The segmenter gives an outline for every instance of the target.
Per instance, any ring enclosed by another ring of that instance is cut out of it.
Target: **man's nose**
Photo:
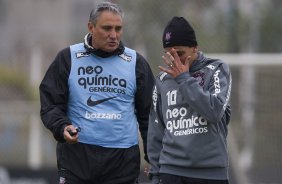
[[[117,36],[117,32],[113,29],[110,33],[109,37],[110,35],[110,38],[116,38]]]

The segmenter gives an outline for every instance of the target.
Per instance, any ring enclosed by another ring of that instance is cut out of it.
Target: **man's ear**
[[[87,24],[89,32],[92,33],[93,33],[94,24],[92,22],[88,22],[88,26]]]

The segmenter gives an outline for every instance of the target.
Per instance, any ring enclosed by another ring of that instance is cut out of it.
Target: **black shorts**
[[[160,176],[162,182],[160,183],[163,184],[229,184],[228,180],[214,180],[204,179],[192,178],[180,176],[173,175],[169,174],[161,173]]]
[[[63,144],[59,143],[57,147],[58,178],[58,183],[61,184],[134,184],[138,177],[140,170],[140,152],[138,144],[129,148],[107,148],[93,145],[89,145],[80,143],[74,144]]]

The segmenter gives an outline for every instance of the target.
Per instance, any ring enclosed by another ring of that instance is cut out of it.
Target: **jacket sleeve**
[[[153,180],[151,181],[158,180],[159,180],[159,163],[160,153],[162,149],[162,142],[164,134],[165,126],[162,115],[162,105],[161,98],[156,82],[156,85],[153,92],[152,98],[152,102],[149,119],[148,141],[147,149],[148,151],[148,155],[150,166],[149,177]]]
[[[150,109],[152,89],[154,84],[154,77],[150,67],[146,60],[138,53],[137,52],[136,73],[136,78],[137,88],[135,96],[135,107],[137,118],[137,120],[139,124],[139,129],[143,142],[144,151],[145,155],[145,160],[148,161],[147,154],[147,140],[148,122]]]
[[[54,138],[59,142],[65,142],[63,135],[63,131],[65,126],[71,124],[66,114],[67,110],[68,96],[68,79],[70,71],[71,63],[70,54],[70,50],[71,49],[67,48],[58,53],[58,54],[53,62],[49,67],[41,83],[39,88],[41,108],[40,113],[42,121],[45,127],[49,129],[53,134]]]
[[[230,109],[229,102],[230,97],[231,89],[232,82],[231,75],[229,68],[227,64],[221,63],[215,70],[212,76],[210,76],[210,81],[207,89],[205,89],[199,85],[197,80],[188,73],[184,73],[177,77],[176,80],[180,85],[179,90],[183,96],[185,101],[198,113],[209,121],[213,123],[219,122],[224,115],[226,107],[229,113]]]

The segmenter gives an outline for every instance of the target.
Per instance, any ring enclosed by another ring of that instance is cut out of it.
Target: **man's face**
[[[196,47],[180,46],[174,46],[174,47],[165,48],[166,53],[167,52],[170,52],[171,49],[174,48],[176,51],[179,57],[181,62],[184,64],[187,58],[187,57],[191,56],[192,57],[191,59],[192,61],[196,59],[196,57],[195,52],[197,48]]]
[[[121,39],[122,31],[122,17],[119,15],[109,11],[106,11],[102,12],[95,25],[91,22],[88,23],[88,27],[89,31],[93,34],[92,41],[92,45],[94,48],[102,50],[108,52],[112,52],[118,48]]]

